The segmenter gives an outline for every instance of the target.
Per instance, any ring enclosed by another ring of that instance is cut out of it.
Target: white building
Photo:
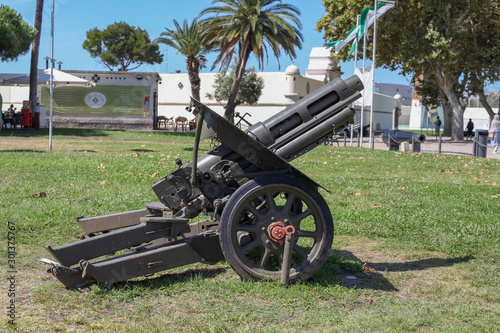
[[[65,71],[74,75],[95,82],[94,88],[83,88],[78,92],[69,92],[69,88],[62,94],[67,103],[72,102],[77,103],[66,107],[59,103],[55,109],[54,124],[61,127],[128,128],[144,128],[145,120],[149,129],[153,128],[159,116],[170,118],[182,116],[190,120],[195,117],[185,109],[189,104],[191,93],[190,85],[187,73],[160,74],[156,73],[75,71]],[[245,119],[253,124],[266,119],[330,81],[343,75],[339,65],[330,59],[330,49],[321,47],[311,49],[309,66],[303,71],[292,63],[284,72],[261,72],[257,74],[264,79],[264,87],[262,95],[255,106],[240,105],[235,110],[242,115],[249,114]],[[398,103],[391,92],[395,89],[403,97],[401,102],[404,106],[411,87],[403,85],[383,84],[376,84],[373,100],[373,129],[379,130],[392,128],[394,111]],[[6,109],[10,104],[21,105],[23,100],[28,99],[28,87],[0,86],[0,92],[3,97],[2,111]],[[218,112],[223,113],[223,105],[207,98],[206,94],[212,91],[216,73],[201,73],[201,102]],[[361,117],[361,103],[356,103],[355,108],[358,111],[355,122],[359,124],[363,118],[363,126],[369,126],[372,107],[367,103],[363,109],[363,117]],[[408,116],[411,129],[422,126],[422,111],[417,105]],[[106,95],[106,103],[101,97],[101,104],[85,105],[81,102],[69,100],[85,100],[90,93]],[[150,108],[145,117],[143,110],[143,101],[146,95],[150,97]],[[0,83],[6,78],[7,74],[0,74]],[[41,102],[48,104],[46,97]],[[465,117],[468,121],[469,116],[467,111]],[[83,107],[78,107],[79,102]],[[388,91],[388,95],[382,93]]]

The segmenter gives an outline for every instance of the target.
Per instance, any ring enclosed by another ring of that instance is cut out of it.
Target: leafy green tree
[[[203,41],[205,30],[202,24],[200,24],[196,19],[192,21],[191,25],[188,24],[187,20],[184,20],[182,28],[176,20],[173,20],[176,29],[168,29],[160,34],[161,37],[157,38],[154,42],[164,44],[173,48],[186,57],[186,66],[191,86],[191,91],[192,95],[195,99],[200,100],[200,88],[201,80],[199,74],[200,70],[206,66],[206,59],[205,55],[211,51],[214,45]]]
[[[211,4],[222,3],[222,5],[209,7],[201,12],[199,16],[212,15],[201,21],[207,24],[207,40],[211,42],[217,42],[220,48],[220,52],[213,65],[212,69],[220,65],[222,70],[227,70],[236,51],[238,61],[237,61],[234,81],[231,87],[224,115],[230,122],[234,122],[234,112],[236,105],[236,98],[245,70],[248,59],[252,52],[258,60],[259,69],[263,69],[264,57],[270,49],[279,60],[282,51],[292,59],[296,57],[295,47],[301,48],[303,37],[300,31],[301,25],[299,18],[300,12],[295,6],[284,3],[280,0],[214,0]]]
[[[395,7],[387,12],[378,22],[380,28],[377,37],[377,57],[376,64],[394,70],[399,70],[401,74],[414,76],[414,82],[423,73],[427,79],[423,81],[422,88],[425,93],[423,102],[428,103],[440,100],[445,110],[445,133],[455,139],[463,139],[463,113],[465,109],[466,99],[462,96],[483,93],[485,85],[498,80],[500,73],[500,33],[500,5],[497,0],[452,0],[448,1],[436,0],[396,0]],[[323,0],[327,12],[318,23],[317,30],[324,30],[324,39],[329,41],[342,39],[351,27],[355,26],[356,16],[365,7],[373,6],[373,0]],[[346,47],[339,55],[339,59],[346,59],[348,51]],[[367,54],[372,55],[370,42]]]
[[[255,71],[253,66],[245,70],[238,92],[236,96],[235,103],[237,105],[243,104],[252,105],[256,104],[262,93],[264,86],[264,82],[263,78],[258,76]],[[236,73],[236,65],[231,65],[231,73],[220,72],[216,74],[213,86],[215,92],[206,94],[207,98],[214,99],[218,102],[227,101],[229,97],[232,85],[234,81]]]
[[[35,37],[37,31],[26,22],[23,19],[21,14],[19,14],[8,6],[4,5],[0,5],[0,61],[12,61],[17,60],[19,56],[24,54],[29,50],[31,43]]]
[[[143,64],[151,64],[162,63],[163,57],[159,51],[159,46],[155,43],[151,43],[148,32],[140,28],[132,26],[124,22],[116,22],[101,31],[97,27],[86,32],[87,39],[83,42],[83,48],[89,52],[92,58],[99,58],[106,67],[112,71],[116,67],[121,71],[127,71],[135,69],[139,67]],[[131,68],[129,66],[136,66]]]

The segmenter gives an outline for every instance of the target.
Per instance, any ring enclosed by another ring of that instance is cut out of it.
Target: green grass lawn
[[[310,280],[286,287],[275,281],[245,282],[224,262],[211,266],[197,264],[118,284],[108,290],[98,284],[78,291],[68,290],[46,271],[46,266],[38,262],[39,258],[50,257],[42,245],[58,246],[76,240],[75,236],[83,231],[74,218],[83,215],[87,217],[144,208],[145,203],[158,200],[151,189],[152,183],[176,168],[174,160],[179,157],[184,163],[192,158],[193,133],[132,131],[72,130],[54,129],[53,151],[48,151],[48,131],[0,131],[0,221],[2,225],[1,270],[7,277],[7,239],[9,222],[16,225],[16,290],[17,330],[24,332],[80,331],[111,332],[181,332],[185,331],[218,332],[341,332],[345,331],[376,332],[496,332],[500,326],[500,166],[499,160],[463,156],[369,150],[364,148],[336,148],[321,146],[292,162],[296,167],[332,192],[320,190],[330,207],[335,225],[335,236],[332,253],[324,267]],[[0,298],[1,305],[5,310],[10,299],[5,287]],[[8,328],[8,316],[3,316],[2,327]],[[203,141],[202,151],[209,150],[209,141]],[[48,196],[35,196],[44,191]]]

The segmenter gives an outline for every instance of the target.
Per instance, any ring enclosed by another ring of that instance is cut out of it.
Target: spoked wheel
[[[267,278],[278,278],[281,274],[284,249],[284,241],[274,229],[281,227],[291,233],[291,262],[289,276],[289,282],[308,279],[320,269],[330,254],[333,237],[333,223],[330,211],[324,199],[317,191],[298,179],[285,175],[265,176],[249,181],[235,191],[223,210],[220,223],[220,241],[222,250],[226,259],[236,272],[243,278],[249,280],[257,280]]]

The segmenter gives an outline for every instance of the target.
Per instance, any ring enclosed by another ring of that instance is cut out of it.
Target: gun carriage
[[[58,247],[45,246],[57,261],[41,259],[52,267],[48,270],[68,288],[74,288],[93,280],[109,285],[118,282],[197,262],[212,264],[225,259],[243,279],[256,280],[267,278],[280,278],[285,283],[308,279],[320,269],[330,254],[334,231],[332,217],[328,206],[318,190],[322,186],[294,167],[289,162],[323,143],[332,133],[333,125],[337,128],[352,120],[355,112],[349,105],[361,96],[362,84],[357,75],[345,80],[334,80],[263,122],[258,123],[243,131],[228,122],[206,106],[192,98],[190,109],[198,118],[192,161],[184,165],[180,159],[176,160],[178,168],[154,184],[153,189],[159,201],[147,204],[146,209],[90,218],[77,218],[87,236],[103,233]],[[202,156],[198,157],[199,140],[214,136],[221,144]],[[129,250],[120,256],[99,258],[122,250]],[[206,220],[188,223],[200,214],[208,216]]]

